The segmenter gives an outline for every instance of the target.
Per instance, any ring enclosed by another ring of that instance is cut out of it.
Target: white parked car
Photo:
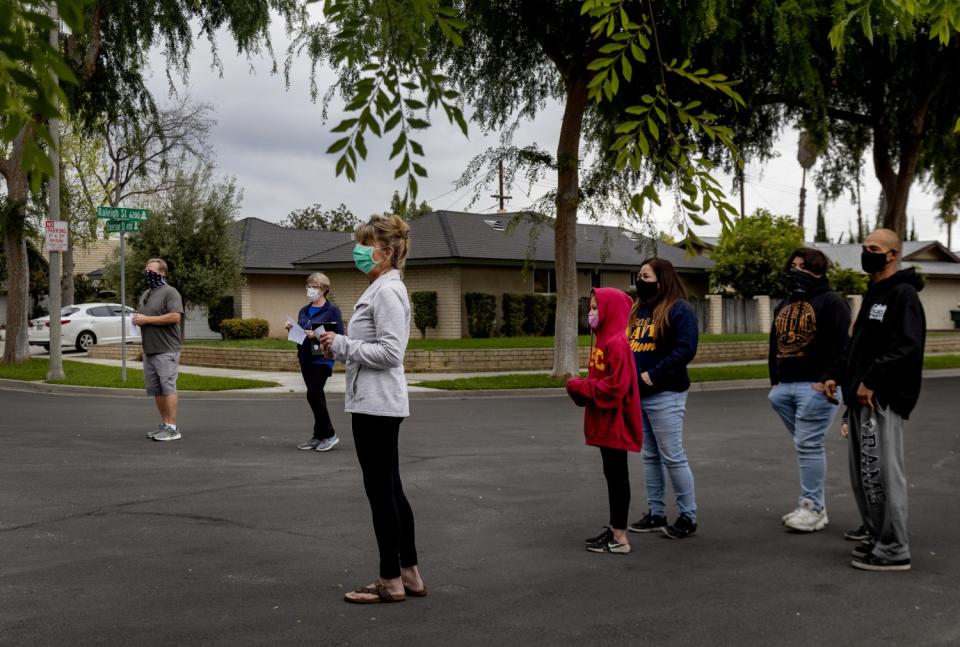
[[[74,347],[80,351],[86,351],[96,343],[121,343],[121,305],[113,303],[87,303],[63,307],[61,311],[61,347]],[[49,350],[50,342],[49,316],[30,320],[28,340],[30,345],[37,345]],[[127,306],[126,313],[128,329],[127,339],[131,341],[140,341],[140,336],[133,337],[129,334],[130,328],[129,317],[136,311]]]

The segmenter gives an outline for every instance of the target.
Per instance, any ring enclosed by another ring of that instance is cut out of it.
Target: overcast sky
[[[292,210],[319,202],[327,209],[343,203],[360,217],[386,210],[394,190],[403,190],[402,181],[393,179],[393,164],[388,161],[389,145],[369,136],[367,161],[359,166],[356,184],[334,174],[335,157],[323,154],[335,137],[329,130],[340,121],[342,102],[334,99],[327,124],[322,123],[321,105],[312,103],[309,94],[309,66],[305,59],[293,66],[289,91],[281,74],[270,75],[271,63],[264,57],[250,61],[230,56],[236,48],[227,36],[220,39],[223,72],[211,69],[212,56],[204,39],[197,42],[187,89],[192,99],[213,104],[217,123],[211,134],[218,174],[233,176],[243,192],[241,217],[254,216],[277,223]],[[421,182],[419,199],[428,201],[433,208],[491,213],[496,211],[496,200],[487,197],[469,208],[470,188],[456,189],[454,184],[471,158],[497,142],[497,135],[484,136],[473,123],[467,139],[440,114],[434,114],[432,127],[417,136],[425,149],[428,178]],[[746,211],[761,207],[780,214],[797,215],[802,171],[796,160],[797,131],[786,130],[777,146],[781,156],[763,166],[747,165]],[[562,109],[551,104],[532,122],[525,122],[514,139],[518,146],[534,143],[547,150],[555,151]],[[921,240],[946,240],[946,235],[935,219],[934,198],[915,183],[908,208]],[[826,208],[828,232],[832,241],[856,223],[856,207],[844,196]],[[533,186],[523,183],[509,188],[508,211],[529,207],[539,195],[557,185],[554,175]],[[866,221],[873,224],[880,190],[869,164],[865,169],[862,202]],[[159,52],[152,56],[152,89],[160,104],[166,102],[169,88]],[[805,223],[808,241],[815,235],[817,194],[808,174]],[[671,207],[665,202],[665,208],[653,215],[657,229],[676,234]],[[274,50],[282,57],[289,39],[278,25],[274,30]],[[709,215],[710,225],[697,230],[700,235],[718,235],[720,228],[716,215]],[[320,72],[320,93],[333,77],[327,69]],[[730,195],[730,202],[739,207],[739,197]],[[730,187],[730,178],[723,178],[724,186]],[[492,186],[483,195],[497,193]]]

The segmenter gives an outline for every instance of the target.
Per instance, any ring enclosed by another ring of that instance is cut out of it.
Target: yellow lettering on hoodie
[[[655,351],[657,347],[655,337],[655,326],[649,316],[644,318],[637,318],[628,336],[632,352],[642,352]]]
[[[606,366],[604,352],[599,348],[594,347],[589,360],[588,368],[595,368],[600,371],[605,370]]]

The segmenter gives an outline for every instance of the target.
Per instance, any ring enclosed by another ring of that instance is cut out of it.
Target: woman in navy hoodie
[[[638,297],[631,312],[628,338],[634,355],[642,403],[644,474],[649,511],[628,529],[633,532],[662,532],[667,538],[680,539],[693,535],[697,529],[697,512],[693,476],[683,447],[682,434],[689,381],[687,365],[696,355],[698,339],[698,321],[686,298],[686,293],[672,264],[661,258],[648,258],[642,262],[637,287]],[[674,524],[668,525],[665,510],[665,483],[668,474],[675,493],[679,515]]]
[[[326,275],[319,273],[312,273],[306,280],[306,294],[310,302],[301,308],[298,314],[298,325],[305,330],[307,337],[302,344],[298,345],[298,358],[302,374],[307,390],[307,399],[314,417],[313,436],[297,448],[303,450],[328,451],[339,443],[328,412],[324,390],[326,381],[332,374],[334,360],[323,356],[319,351],[319,337],[327,326],[338,334],[343,334],[343,321],[339,308],[327,299],[330,289],[330,282]],[[284,327],[288,330],[292,327],[287,322]]]

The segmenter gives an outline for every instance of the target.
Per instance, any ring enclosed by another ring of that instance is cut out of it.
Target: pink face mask
[[[597,330],[599,326],[600,321],[598,312],[592,312],[588,314],[588,321],[589,325],[592,330]]]

